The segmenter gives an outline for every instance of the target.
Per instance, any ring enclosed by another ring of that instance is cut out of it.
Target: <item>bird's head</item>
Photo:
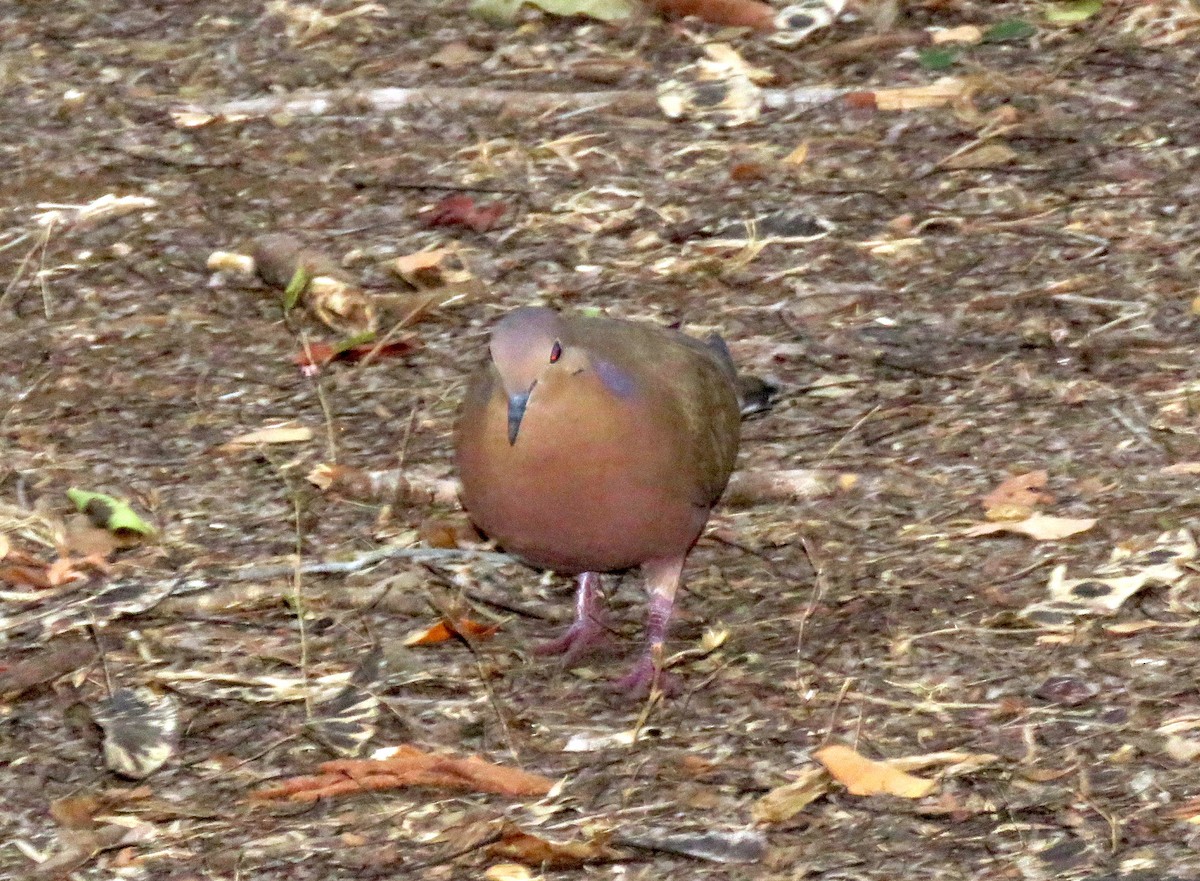
[[[543,394],[590,366],[587,353],[569,339],[564,321],[554,310],[543,307],[521,307],[506,315],[494,328],[491,335],[490,350],[508,400],[508,441],[515,444],[525,412],[535,388],[541,388]]]

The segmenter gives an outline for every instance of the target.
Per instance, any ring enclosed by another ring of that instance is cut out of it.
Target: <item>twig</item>
[[[813,614],[823,592],[825,584],[823,569],[812,549],[807,538],[801,533],[800,543],[808,560],[814,571],[816,588],[811,593],[810,599],[800,620],[797,630],[795,655],[797,662],[797,680],[799,680],[799,669],[800,657],[807,623]]]
[[[497,565],[519,562],[516,557],[504,553],[466,549],[411,548],[386,547],[365,553],[351,560],[343,561],[321,561],[302,564],[298,567],[293,563],[256,566],[232,571],[226,577],[230,580],[266,580],[296,573],[307,575],[317,574],[330,575],[348,574],[360,571],[385,560],[394,559],[404,559],[416,562],[432,562],[436,563],[477,561]]]
[[[519,767],[524,767],[521,757],[514,740],[505,710],[500,704],[495,692],[483,667],[480,653],[473,639],[454,625],[455,616],[431,595],[427,594],[426,600],[443,621],[453,638],[463,644],[471,654],[480,682],[484,689],[489,703],[498,720],[509,751]]]

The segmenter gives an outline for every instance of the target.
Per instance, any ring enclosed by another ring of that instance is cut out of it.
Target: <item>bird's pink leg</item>
[[[600,648],[607,642],[603,597],[600,587],[599,574],[592,572],[584,572],[578,578],[574,620],[562,636],[535,647],[536,654],[563,654],[566,666],[571,665]]]
[[[648,646],[645,652],[629,673],[615,684],[616,689],[636,697],[646,696],[655,686],[668,696],[681,690],[678,681],[663,669],[664,645],[673,609],[675,595],[679,587],[685,556],[664,560],[649,561],[642,566],[649,593],[646,630]]]

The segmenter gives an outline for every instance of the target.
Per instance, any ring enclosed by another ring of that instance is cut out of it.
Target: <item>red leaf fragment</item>
[[[734,27],[746,27],[765,32],[774,31],[777,11],[774,7],[758,0],[655,0],[651,5],[655,12],[665,17],[675,18],[693,16],[712,24]]]
[[[421,347],[416,337],[408,337],[383,344],[367,343],[343,348],[332,344],[320,342],[309,343],[306,348],[294,356],[294,363],[301,367],[323,366],[334,361],[344,361],[356,363],[374,351],[374,359],[403,356],[412,353]]]
[[[423,223],[429,227],[465,227],[477,232],[485,232],[494,228],[507,209],[503,202],[494,202],[484,205],[477,205],[473,197],[462,194],[456,194],[444,198],[424,214]]]

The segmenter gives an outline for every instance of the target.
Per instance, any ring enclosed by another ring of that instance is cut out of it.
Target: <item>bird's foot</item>
[[[576,619],[560,637],[540,644],[533,649],[537,655],[562,655],[565,666],[569,667],[590,656],[601,653],[611,645],[603,617],[589,615],[585,617]]]
[[[660,652],[649,651],[643,655],[626,675],[612,684],[613,690],[625,694],[634,699],[644,698],[656,689],[669,698],[682,692],[682,683],[678,677],[661,668]]]

